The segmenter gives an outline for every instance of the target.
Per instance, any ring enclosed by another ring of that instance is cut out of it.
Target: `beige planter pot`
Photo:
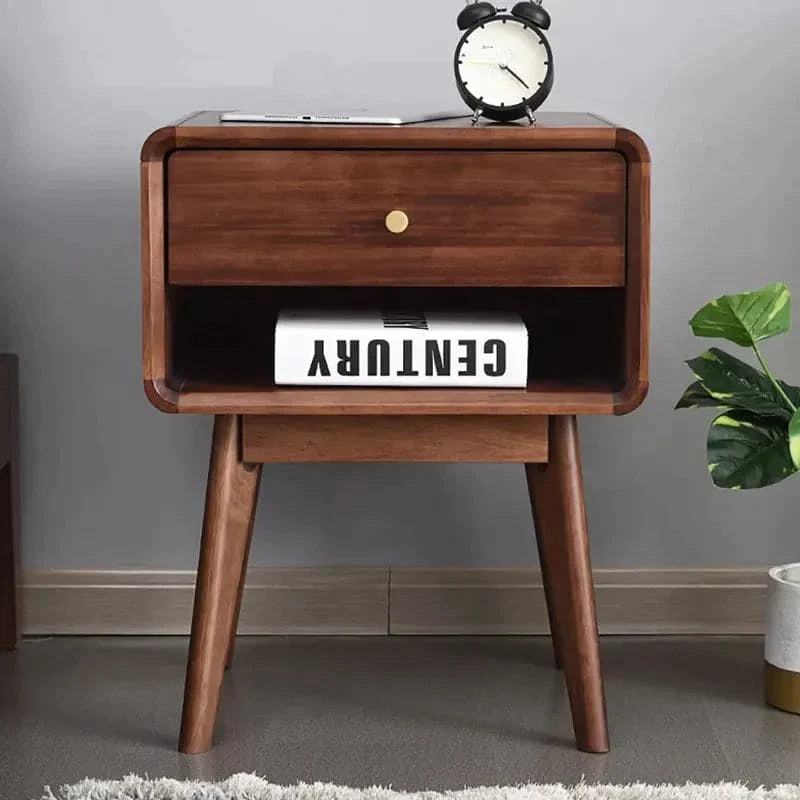
[[[800,563],[772,568],[769,572],[765,677],[766,699],[767,703],[784,711],[800,714]]]

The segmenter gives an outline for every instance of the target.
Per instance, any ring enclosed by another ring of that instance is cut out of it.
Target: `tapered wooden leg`
[[[231,633],[255,510],[260,471],[239,462],[239,439],[240,419],[232,414],[215,417],[202,538],[198,570],[179,748],[183,753],[201,753],[210,749]]]
[[[229,637],[228,647],[225,666],[226,670],[230,668],[233,660],[246,578],[247,566],[252,540],[255,517],[255,512],[250,517],[250,524],[247,536],[247,540],[243,557],[243,563],[240,576],[237,597]],[[249,465],[249,468],[257,472],[256,480],[255,493],[257,498],[262,468],[261,464]]]
[[[556,615],[557,610],[556,605],[555,587],[559,576],[553,576],[552,566],[548,562],[542,543],[542,537],[540,533],[541,521],[537,518],[536,505],[534,498],[534,478],[537,472],[541,469],[541,465],[533,464],[526,464],[526,473],[533,516],[535,533],[543,584],[556,668],[562,669],[563,665],[561,635],[559,627],[559,622]]]
[[[609,743],[604,692],[583,490],[576,417],[568,416],[550,418],[550,460],[548,464],[528,469],[530,486],[538,524],[537,533],[547,572],[550,576],[550,589],[559,637],[559,651],[563,662],[577,745],[580,750],[595,753],[608,752]]]

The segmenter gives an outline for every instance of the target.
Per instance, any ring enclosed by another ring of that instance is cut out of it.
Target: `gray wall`
[[[26,567],[191,566],[196,556],[210,429],[208,418],[167,418],[145,403],[140,376],[138,150],[149,131],[196,108],[366,104],[393,95],[437,107],[458,104],[450,72],[460,2],[407,0],[403,5],[352,0],[306,0],[315,13],[295,14],[289,4],[250,0],[139,0],[125,4],[100,0],[19,0],[0,9],[0,349],[19,352],[22,360],[24,479],[24,563]],[[662,0],[551,1],[558,72],[550,110],[593,110],[640,131],[654,156],[653,391],[644,409],[627,419],[586,419],[582,424],[587,492],[595,561],[603,566],[748,565],[800,558],[798,483],[740,496],[713,491],[704,465],[704,414],[672,414],[672,405],[689,378],[680,360],[699,351],[685,324],[690,313],[711,295],[785,278],[800,293],[798,261],[800,70],[796,47],[800,8],[793,0],[758,5],[742,0],[711,0],[677,7]],[[385,466],[267,467],[261,499],[253,563],[294,564],[363,563],[504,565],[535,560],[522,469],[498,466]],[[800,382],[796,337],[766,347],[776,368]]]

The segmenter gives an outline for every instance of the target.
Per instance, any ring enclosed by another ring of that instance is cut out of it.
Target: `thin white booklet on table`
[[[386,312],[375,310],[284,310],[279,313],[275,331],[274,377],[276,385],[523,388],[527,386],[528,356],[528,331],[517,313],[488,311]]]

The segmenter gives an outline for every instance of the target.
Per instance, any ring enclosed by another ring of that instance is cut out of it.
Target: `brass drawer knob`
[[[406,213],[401,210],[392,210],[387,215],[385,219],[385,223],[388,230],[394,234],[400,234],[406,231],[409,226],[409,219]]]

